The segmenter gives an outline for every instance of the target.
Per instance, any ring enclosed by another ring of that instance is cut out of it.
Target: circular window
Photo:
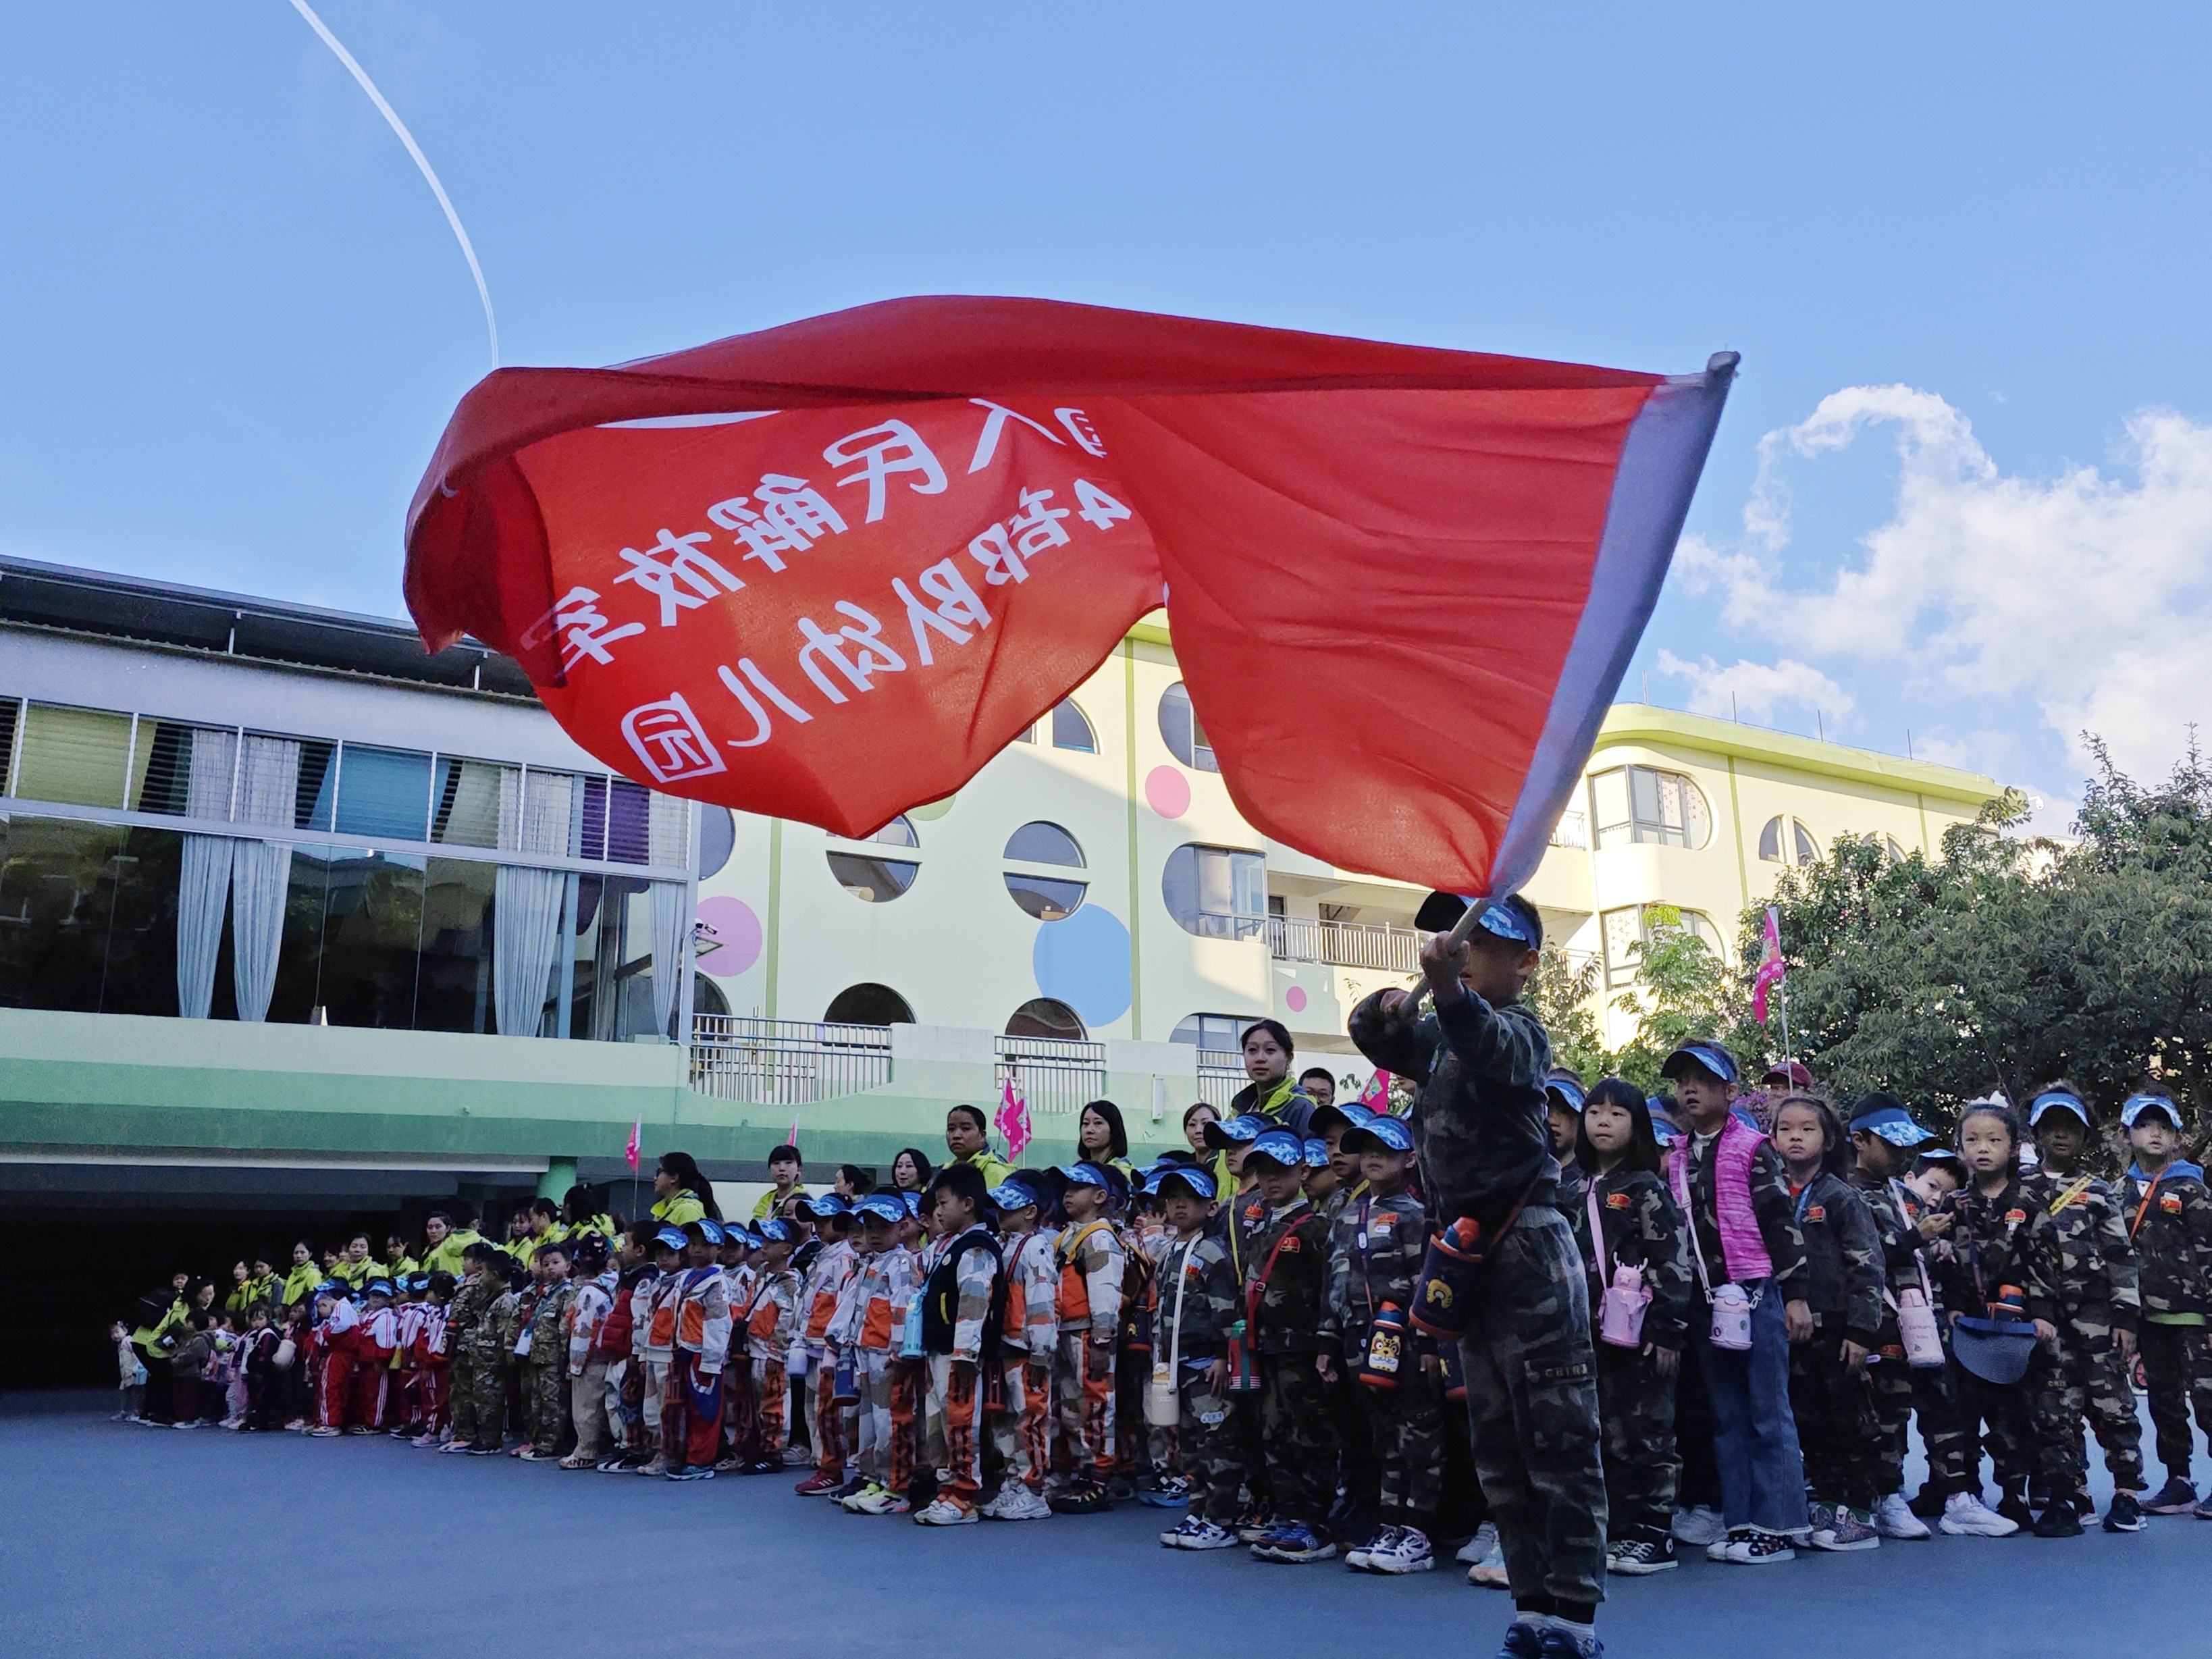
[[[1194,769],[1218,773],[1219,768],[1213,750],[1207,740],[1183,684],[1176,683],[1163,693],[1158,711],[1158,722],[1163,739],[1178,761]]]
[[[1009,865],[1043,867],[1008,869],[1003,877],[1009,894],[1025,913],[1043,921],[1062,921],[1081,907],[1087,891],[1087,883],[1063,872],[1086,868],[1083,853],[1073,836],[1059,825],[1036,820],[1019,827],[1009,839],[1003,855]]]
[[[1080,1042],[1087,1040],[1087,1031],[1080,1018],[1066,1004],[1053,999],[1041,998],[1027,1001],[1011,1016],[1004,1034],[1009,1036]]]
[[[912,885],[919,873],[919,861],[885,856],[872,849],[886,847],[919,850],[919,838],[908,819],[902,815],[862,842],[846,842],[842,848],[833,848],[826,855],[832,875],[845,890],[866,902],[886,902],[904,894]]]
[[[700,853],[698,877],[702,881],[714,876],[726,866],[734,849],[735,829],[733,815],[729,808],[705,804],[698,808],[700,814]]]
[[[1187,931],[1201,937],[1230,939],[1251,939],[1259,936],[1267,920],[1267,900],[1265,856],[1257,852],[1186,844],[1170,852],[1163,873],[1163,899],[1170,916]]]
[[[890,988],[878,983],[866,982],[848,988],[833,999],[823,1016],[824,1023],[879,1025],[914,1023],[914,1014],[905,999]]]

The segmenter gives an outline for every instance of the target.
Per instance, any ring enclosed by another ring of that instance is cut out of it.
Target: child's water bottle
[[[1359,1376],[1362,1384],[1379,1389],[1394,1389],[1398,1386],[1407,1333],[1406,1319],[1401,1309],[1394,1303],[1385,1302],[1377,1309],[1369,1336],[1365,1360]]]
[[[1629,1350],[1641,1347],[1641,1328],[1653,1292],[1644,1285],[1641,1269],[1634,1264],[1624,1262],[1616,1265],[1612,1282],[1605,1291],[1601,1305],[1600,1337],[1607,1345]]]
[[[1753,1346],[1751,1322],[1753,1302],[1741,1286],[1732,1282],[1723,1284],[1714,1291],[1711,1311],[1711,1342],[1715,1348],[1734,1352],[1748,1351]]]
[[[1476,1316],[1477,1277],[1485,1255],[1479,1222],[1462,1216],[1431,1239],[1418,1284],[1411,1322],[1414,1328],[1432,1337],[1455,1341],[1471,1329]]]

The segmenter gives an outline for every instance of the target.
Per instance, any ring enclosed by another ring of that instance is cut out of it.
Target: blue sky
[[[406,119],[442,177],[483,261],[507,363],[608,363],[868,300],[927,291],[1023,294],[1674,372],[1728,346],[1745,360],[1673,580],[1626,691],[1777,726],[1976,766],[2063,805],[2079,791],[2085,725],[2139,770],[2161,771],[2212,704],[2196,647],[2212,618],[2212,322],[2205,303],[2208,13],[2174,7],[1505,7],[584,5],[328,0],[319,9]],[[396,614],[404,505],[454,401],[489,365],[470,275],[428,189],[366,98],[283,0],[223,4],[27,7],[10,13],[0,55],[0,547],[26,556]]]

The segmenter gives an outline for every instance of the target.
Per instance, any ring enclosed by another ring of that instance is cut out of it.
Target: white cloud
[[[2199,666],[2212,626],[2212,429],[2171,411],[2142,410],[2126,423],[2131,481],[2080,465],[2044,480],[2002,473],[1960,410],[1929,392],[1894,386],[1850,387],[1826,397],[1807,420],[1761,440],[1759,472],[1743,513],[1744,538],[1734,549],[1686,538],[1677,567],[1692,592],[1718,592],[1728,625],[1786,639],[1810,658],[1899,664],[1930,693],[2027,695],[2086,767],[2078,734],[2086,728],[2106,737],[2118,763],[2138,775],[2161,773],[2185,746],[2190,721],[2212,724],[2212,678]],[[1783,556],[1793,539],[1788,466],[1843,450],[1875,426],[1890,427],[1900,471],[1893,515],[1860,540],[1861,553],[1818,587],[1790,585]],[[1772,672],[1814,673],[1802,664],[1781,664]]]
[[[1856,707],[1853,696],[1829,676],[1804,663],[1787,658],[1771,664],[1742,659],[1723,668],[1711,655],[1692,662],[1662,648],[1656,662],[1662,673],[1687,680],[1690,712],[1721,718],[1743,718],[1763,723],[1772,721],[1778,709],[1796,708],[1839,721]]]

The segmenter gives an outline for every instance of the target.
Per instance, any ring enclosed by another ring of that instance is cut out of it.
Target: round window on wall
[[[1218,773],[1219,769],[1213,750],[1207,740],[1183,684],[1176,683],[1163,693],[1158,711],[1158,721],[1163,740],[1181,764],[1194,769]]]
[[[1088,1041],[1088,1033],[1080,1018],[1066,1004],[1053,999],[1041,998],[1027,1001],[1011,1016],[1004,1033],[1009,1036],[1077,1042]]]
[[[914,1023],[914,1013],[904,998],[892,988],[878,983],[864,982],[846,988],[832,1000],[823,1015],[824,1023],[878,1025]]]
[[[1024,912],[1045,922],[1064,920],[1081,907],[1087,891],[1087,881],[1068,873],[1085,869],[1085,860],[1075,839],[1060,825],[1036,820],[1018,829],[1006,843],[1003,857],[1012,867],[1003,876],[1009,894]]]
[[[877,848],[919,849],[919,838],[909,820],[902,815],[863,842],[845,842],[837,836],[826,855],[832,875],[848,893],[867,902],[886,902],[906,893],[919,875],[920,860],[886,855]]]

